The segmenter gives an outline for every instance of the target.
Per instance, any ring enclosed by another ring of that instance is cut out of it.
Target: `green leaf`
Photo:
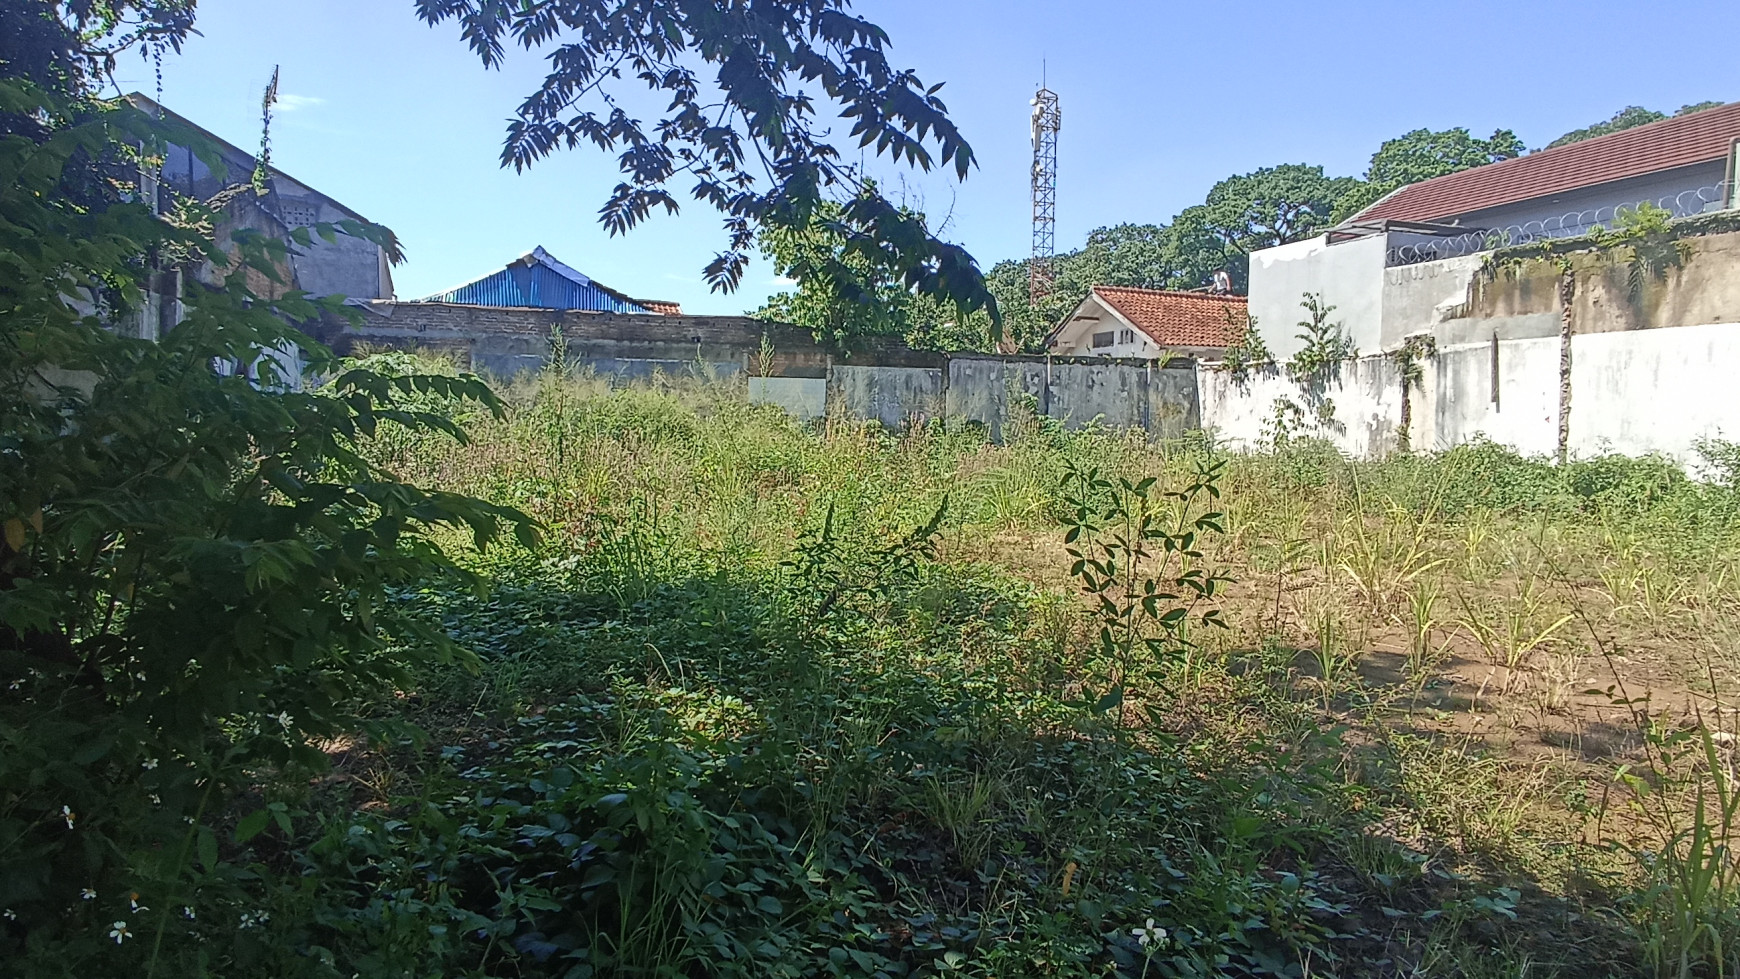
[[[218,864],[218,845],[215,833],[209,827],[203,826],[198,827],[196,838],[196,850],[199,863],[209,872],[214,871]]]
[[[1093,709],[1096,714],[1102,714],[1121,707],[1124,701],[1124,687],[1120,684],[1115,686],[1095,702]]]
[[[250,813],[239,820],[234,832],[234,837],[237,843],[245,843],[263,831],[270,821],[271,813],[265,809],[259,809]]]

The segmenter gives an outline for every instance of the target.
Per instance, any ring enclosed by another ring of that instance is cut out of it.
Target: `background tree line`
[[[1226,177],[1211,188],[1204,199],[1162,224],[1125,223],[1093,230],[1081,248],[1057,256],[1054,292],[1036,306],[1029,301],[1029,259],[999,261],[986,272],[986,283],[1003,316],[1003,333],[1020,351],[1043,352],[1046,334],[1097,285],[1186,290],[1207,287],[1216,271],[1226,270],[1236,293],[1246,292],[1251,252],[1312,237],[1354,215],[1401,186],[1522,155],[1528,150],[1515,132],[1503,128],[1482,139],[1459,127],[1441,131],[1420,128],[1382,142],[1362,176],[1329,176],[1320,165],[1284,164]],[[776,296],[752,315],[813,328],[824,340],[869,334],[899,335],[919,348],[990,350],[995,343],[989,314],[958,315],[952,305],[916,295],[863,256],[847,260],[860,286],[846,299],[824,279]],[[842,254],[844,239],[822,214],[807,229],[764,234],[760,245],[785,277],[802,279],[825,258]],[[1666,114],[1631,105],[1605,121],[1569,132],[1546,145],[1549,149],[1668,118]],[[1722,102],[1702,102],[1681,107],[1676,116],[1718,106]],[[869,294],[878,297],[874,304],[858,301]]]

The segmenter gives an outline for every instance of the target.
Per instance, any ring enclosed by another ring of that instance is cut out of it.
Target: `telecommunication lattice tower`
[[[1033,150],[1031,182],[1032,217],[1032,256],[1030,262],[1030,302],[1035,306],[1052,291],[1055,273],[1055,234],[1057,191],[1057,143],[1061,122],[1059,95],[1042,86],[1031,101],[1031,135]]]

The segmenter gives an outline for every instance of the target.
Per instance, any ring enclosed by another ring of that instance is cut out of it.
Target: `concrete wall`
[[[1424,332],[1435,332],[1441,323],[1456,316],[1467,302],[1470,283],[1483,266],[1484,256],[1476,255],[1384,269],[1382,275],[1380,344],[1369,348],[1368,352],[1396,349],[1408,335]]]
[[[1443,449],[1482,437],[1531,455],[1552,454],[1557,450],[1560,350],[1558,337],[1537,339],[1501,340],[1498,345],[1498,402],[1493,401],[1493,361],[1491,340],[1442,348],[1426,367],[1424,389],[1415,397],[1415,412],[1419,421],[1413,445],[1421,449]]]
[[[1740,433],[1740,413],[1729,411],[1724,380],[1740,373],[1740,301],[1740,233],[1725,213],[1681,220],[1678,242],[1652,246],[1642,258],[1633,244],[1592,250],[1586,242],[1516,249],[1386,269],[1382,235],[1331,246],[1321,239],[1272,249],[1253,255],[1250,302],[1265,339],[1283,361],[1299,346],[1289,339],[1300,293],[1322,293],[1364,354],[1397,350],[1410,335],[1430,336],[1437,354],[1422,362],[1424,377],[1411,393],[1411,445],[1428,450],[1484,437],[1530,454],[1556,454],[1559,444],[1561,281],[1567,262],[1574,278],[1569,452],[1574,456],[1607,451],[1665,453],[1690,462],[1694,439],[1719,432]],[[1393,446],[1400,419],[1399,382],[1373,382],[1377,369],[1362,358],[1340,389],[1329,392],[1346,431],[1323,433],[1353,455],[1380,454]],[[1277,397],[1297,399],[1297,388],[1272,375],[1238,387],[1221,375],[1204,372],[1200,397],[1205,424],[1233,444],[1259,444],[1267,435]],[[1376,282],[1375,308],[1362,290]],[[1495,337],[1498,401],[1493,402]]]
[[[1569,262],[1576,280],[1572,329],[1579,334],[1648,329],[1740,321],[1740,232],[1687,236],[1678,243],[1684,254],[1672,246],[1655,249],[1647,269],[1639,265],[1635,248],[1628,246],[1535,257],[1526,248],[1496,254],[1494,271],[1472,276],[1466,304],[1458,313],[1466,318],[1483,320],[1546,315],[1558,317],[1561,261]]]
[[[1157,437],[1176,438],[1201,425],[1194,367],[1187,364],[1163,367],[1147,364],[994,358],[970,356],[950,357],[946,402],[949,421],[968,421],[984,425],[994,438],[1001,438],[1018,398],[1029,398],[1040,414],[1059,420],[1072,430],[1095,423],[1114,428],[1142,428]]]
[[[799,421],[806,422],[825,416],[827,381],[823,378],[798,378],[753,376],[748,379],[748,396],[751,404],[769,404],[777,406]]]
[[[668,373],[671,364],[706,364],[711,371],[821,378],[834,362],[941,368],[942,355],[909,349],[896,337],[866,337],[841,352],[821,346],[809,330],[738,316],[668,316],[527,308],[501,308],[457,304],[383,301],[363,304],[361,322],[344,326],[325,339],[342,353],[358,345],[436,349],[457,354],[462,362],[505,378],[520,372],[540,369],[550,354],[553,333],[560,329],[569,362],[609,373],[634,373],[641,369],[626,362],[648,361]]]
[[[1632,332],[1610,332],[1573,337],[1570,449],[1578,457],[1613,451],[1630,455],[1661,452],[1687,464],[1696,460],[1694,441],[1710,436],[1740,441],[1740,400],[1731,386],[1740,375],[1740,322]]]
[[[1313,422],[1310,394],[1280,369],[1253,370],[1240,380],[1225,370],[1205,369],[1198,371],[1203,427],[1223,445],[1242,452],[1265,448],[1273,443],[1277,402],[1285,399],[1303,408],[1306,422],[1292,434],[1328,439],[1342,452],[1360,458],[1378,458],[1398,449],[1403,390],[1400,368],[1387,357],[1368,355],[1342,365],[1338,379],[1326,385],[1322,395],[1334,404],[1333,419],[1327,427]]]
[[[1001,440],[1017,399],[1029,397],[1043,415],[1049,399],[1046,380],[1046,366],[1043,362],[987,357],[959,357],[950,359],[945,413],[951,422],[969,422],[983,425],[994,440]]]
[[[1333,245],[1320,237],[1256,252],[1250,258],[1249,311],[1265,343],[1277,359],[1285,360],[1302,347],[1298,323],[1309,316],[1299,303],[1306,294],[1319,294],[1325,303],[1336,307],[1330,321],[1338,321],[1361,352],[1376,352],[1382,348],[1382,326],[1387,244],[1381,235]]]
[[[1430,333],[1440,348],[1484,341],[1496,332],[1502,340],[1556,336],[1559,330],[1560,262],[1570,261],[1576,280],[1572,329],[1580,334],[1740,321],[1740,232],[1714,230],[1682,236],[1683,257],[1674,247],[1657,248],[1649,269],[1640,271],[1636,249],[1626,246],[1544,255],[1529,247],[1385,269],[1385,238],[1380,235],[1329,246],[1322,238],[1261,251],[1252,256],[1250,306],[1262,336],[1278,359],[1284,360],[1299,348],[1297,322],[1305,316],[1298,303],[1305,293],[1321,294],[1362,354],[1395,349],[1411,334]],[[1680,223],[1684,228],[1721,219],[1719,214]]]
[[[859,420],[874,420],[891,429],[941,418],[949,424],[981,424],[993,439],[1001,439],[1014,415],[1035,410],[1075,430],[1095,423],[1113,428],[1140,428],[1158,437],[1179,437],[1200,426],[1195,366],[1184,362],[1169,367],[1124,363],[1050,361],[1035,358],[967,354],[949,357],[945,368],[872,367],[835,364],[826,379],[750,377],[749,394],[752,403],[779,404],[796,418],[809,419],[826,413]]]
[[[830,370],[826,383],[826,399],[828,408],[855,419],[879,421],[886,428],[898,430],[909,425],[921,425],[944,416],[944,370],[931,368],[837,366]]]

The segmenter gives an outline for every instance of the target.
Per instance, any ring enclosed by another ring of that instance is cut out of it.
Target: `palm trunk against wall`
[[[1570,419],[1572,392],[1572,341],[1573,303],[1575,295],[1575,274],[1568,264],[1561,271],[1559,293],[1561,322],[1560,327],[1560,371],[1557,458],[1560,465],[1566,464],[1570,437]]]

